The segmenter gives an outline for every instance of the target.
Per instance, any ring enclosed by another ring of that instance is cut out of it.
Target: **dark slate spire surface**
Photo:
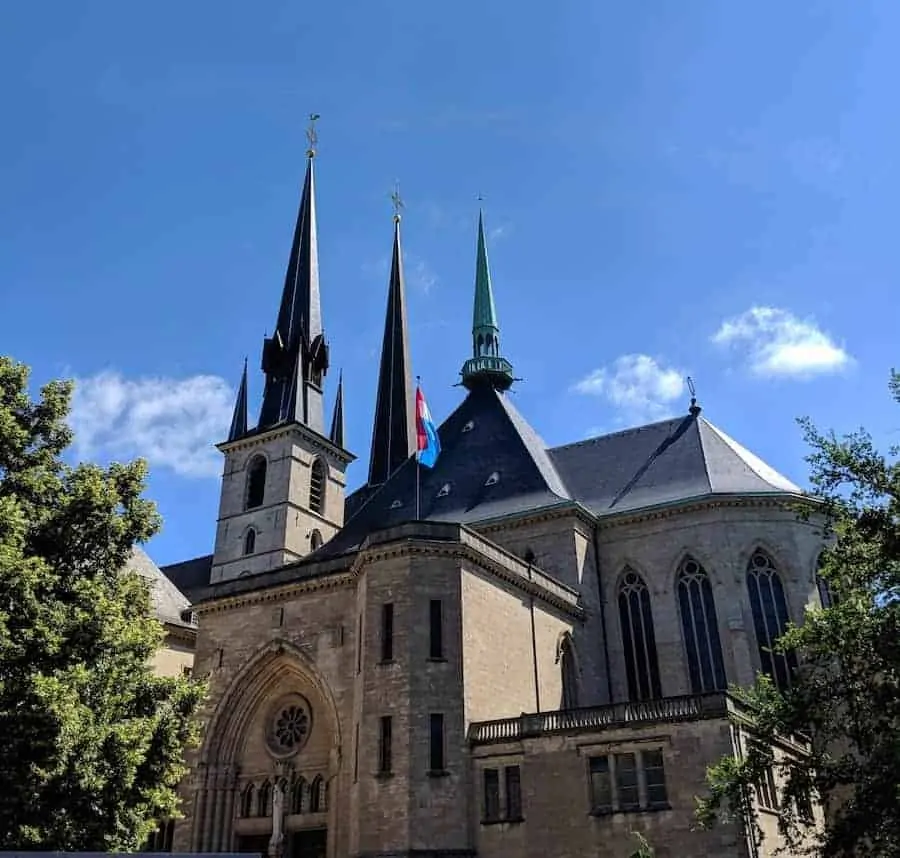
[[[397,213],[394,217],[393,251],[378,382],[369,469],[368,484],[374,486],[384,483],[415,451],[414,397],[408,341],[405,294],[400,237],[400,217]]]
[[[343,389],[342,372],[339,377],[329,437],[333,444],[340,448],[344,449],[344,425],[343,402]]]
[[[324,422],[322,400],[322,384],[328,368],[328,347],[325,341],[322,323],[319,282],[315,196],[314,151],[310,149],[302,195],[288,263],[277,322],[272,337],[265,339],[262,366],[266,381],[258,428],[263,429],[285,421],[299,422],[324,435]]]
[[[473,356],[465,362],[461,371],[463,384],[470,390],[479,385],[486,384],[499,390],[507,390],[513,382],[512,365],[502,355],[500,345],[500,331],[496,312],[489,268],[484,228],[483,213],[479,211],[476,257],[476,272],[472,335]]]
[[[241,380],[236,400],[230,429],[227,441],[232,441],[247,434],[248,430],[248,392],[247,361],[245,357]]]

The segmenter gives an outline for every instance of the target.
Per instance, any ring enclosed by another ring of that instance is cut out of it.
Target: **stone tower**
[[[320,302],[315,204],[314,149],[308,151],[306,174],[276,326],[271,337],[264,340],[262,367],[265,378],[263,401],[256,427],[248,430],[246,363],[228,439],[218,447],[226,456],[211,577],[213,583],[271,569],[301,559],[330,539],[344,525],[345,469],[354,456],[343,448],[343,386],[339,384],[330,431],[326,434],[323,411],[324,382],[329,366],[329,348],[325,339]]]

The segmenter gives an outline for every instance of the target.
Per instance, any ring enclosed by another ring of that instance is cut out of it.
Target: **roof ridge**
[[[612,432],[594,436],[582,440],[547,448],[549,452],[554,452],[582,446],[590,445],[602,440],[623,436],[643,430],[658,427],[675,421],[679,421],[684,418],[677,416],[667,418],[637,426],[630,427]]]

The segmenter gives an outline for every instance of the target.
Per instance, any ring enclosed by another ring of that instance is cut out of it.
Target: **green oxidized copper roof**
[[[484,231],[483,218],[483,213],[479,211],[477,250],[475,296],[473,322],[473,332],[477,334],[480,329],[499,330],[491,283]]]

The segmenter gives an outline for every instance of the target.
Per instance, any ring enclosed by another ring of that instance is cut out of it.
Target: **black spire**
[[[321,315],[318,267],[314,175],[314,151],[312,146],[308,153],[307,168],[275,332],[264,343],[262,367],[266,377],[264,394],[259,423],[260,430],[285,421],[301,422],[318,433],[325,434],[322,401],[322,384],[328,368],[328,347],[325,341]]]
[[[231,425],[227,441],[233,441],[247,434],[248,430],[248,426],[247,359],[245,358],[241,380],[234,409]]]
[[[343,404],[343,390],[342,373],[340,374],[329,436],[333,444],[338,447],[343,449],[344,445],[344,427]]]
[[[400,236],[399,196],[394,194],[395,203],[393,251],[373,431],[368,484],[374,486],[384,483],[415,451],[414,399],[409,353]]]

